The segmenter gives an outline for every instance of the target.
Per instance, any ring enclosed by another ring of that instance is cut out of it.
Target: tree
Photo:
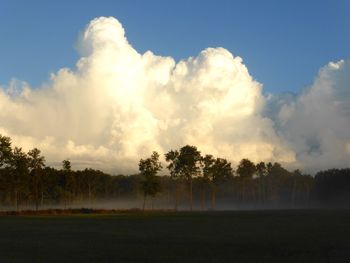
[[[240,177],[245,178],[251,179],[255,173],[256,171],[256,167],[253,162],[252,162],[248,159],[242,159],[239,164],[237,168],[237,173]]]
[[[141,159],[139,163],[139,169],[141,174],[144,178],[142,182],[141,181],[141,186],[144,194],[143,209],[145,211],[146,199],[148,195],[152,197],[154,197],[161,190],[160,185],[160,184],[157,178],[157,174],[162,168],[161,162],[159,162],[159,155],[157,152],[153,152],[153,153],[150,158],[144,159],[146,160]]]
[[[218,158],[214,159],[212,155],[207,155],[202,159],[203,167],[203,177],[207,179],[210,183],[212,191],[212,209],[214,210],[216,207],[216,196],[218,185],[220,181],[231,176],[232,174],[232,169],[231,164],[227,160],[222,158]]]
[[[213,166],[213,171],[211,181],[213,186],[212,197],[212,209],[216,209],[216,194],[218,186],[221,181],[226,180],[232,176],[233,171],[231,165],[232,164],[225,159],[221,158],[217,158]]]
[[[92,204],[92,197],[95,193],[98,180],[97,181],[98,177],[95,175],[97,174],[96,171],[90,168],[91,169],[86,169],[83,171],[84,179],[84,185],[86,186],[86,190],[83,192],[87,192],[89,206],[90,205]]]
[[[291,198],[292,206],[294,207],[295,205],[297,193],[297,183],[298,177],[299,179],[302,175],[301,171],[298,169],[297,169],[293,171],[293,185],[292,189]]]
[[[10,168],[11,180],[12,188],[14,196],[14,204],[18,212],[20,203],[19,201],[22,193],[26,192],[28,184],[29,165],[29,161],[27,155],[22,150],[22,148],[15,147],[13,150],[9,163],[10,163]]]
[[[33,178],[33,184],[34,192],[35,206],[36,210],[38,210],[39,204],[39,191],[38,186],[40,182],[41,194],[41,198],[43,201],[43,185],[41,180],[40,175],[44,166],[45,160],[44,156],[41,156],[41,153],[39,149],[35,148],[28,152],[29,160],[29,168]]]
[[[12,173],[12,169],[10,169],[12,154],[11,141],[10,137],[4,136],[0,134],[0,168],[2,173],[1,180],[1,185],[0,185],[2,192],[4,200],[6,200],[10,199],[10,203],[12,201],[13,195],[11,189],[12,191],[12,183],[11,179]]]
[[[200,167],[202,158],[200,153],[195,146],[186,145],[181,148],[177,157],[176,162],[175,161],[176,166],[175,170],[177,171],[179,175],[187,181],[189,186],[190,208],[191,212],[193,209],[193,184],[192,179],[200,174]]]
[[[9,163],[12,153],[11,142],[11,138],[6,136],[2,136],[0,133],[0,168]]]
[[[167,167],[168,170],[169,168],[170,174],[172,177],[176,177],[179,176],[178,161],[179,153],[177,150],[173,151],[174,150],[170,150],[169,152],[165,154],[165,158],[168,163],[169,161],[169,165]]]
[[[62,167],[64,171],[69,171],[70,173],[71,169],[71,162],[67,159],[65,160],[63,160],[62,163]]]
[[[248,159],[242,159],[239,164],[237,168],[237,173],[241,178],[242,187],[241,191],[242,197],[242,201],[245,201],[246,197],[246,191],[247,185],[251,180],[256,171],[256,167],[253,162],[252,162]]]
[[[204,185],[208,185],[212,187],[211,183],[213,170],[212,168],[215,161],[214,157],[211,155],[206,154],[202,159],[202,170],[203,174],[202,181]],[[202,209],[204,206],[204,191],[203,189],[202,196]]]
[[[256,166],[256,173],[258,177],[259,196],[259,198],[261,202],[265,202],[266,196],[266,184],[265,184],[267,173],[268,175],[268,169],[265,163],[266,162],[259,162]]]
[[[212,169],[214,162],[215,164],[215,160],[213,156],[214,155],[210,155],[206,154],[202,159],[203,171],[203,177],[209,181],[212,175]]]
[[[263,177],[267,175],[267,168],[265,163],[263,162],[259,162],[256,166],[256,170],[258,177]]]
[[[65,180],[64,178],[65,186],[65,193],[67,201],[71,201],[75,198],[77,194],[77,190],[76,173],[72,172],[71,167],[71,163],[69,160],[65,160],[61,163],[63,164],[63,169]]]
[[[179,153],[177,150],[170,150],[169,152],[165,154],[165,160],[170,163],[165,167],[170,171],[170,176],[175,185],[174,189],[175,195],[175,199],[174,197],[175,202],[174,206],[175,210],[177,210],[179,201],[179,185],[178,180],[180,177],[180,173],[178,165],[178,161]]]
[[[67,185],[68,179],[70,175],[71,171],[71,162],[67,159],[62,161],[63,180],[63,188],[64,194],[63,192],[64,198],[64,206],[65,210],[67,206],[67,190],[68,192]]]
[[[175,199],[174,197],[175,202],[174,207],[176,211],[179,204],[179,180],[180,176],[177,163],[178,162],[179,152],[176,150],[171,150],[165,154],[165,160],[169,163],[166,168],[168,169],[170,173],[170,177],[172,180],[174,184],[174,185]]]
[[[281,164],[277,162],[275,162],[275,163],[267,165],[268,174],[267,178],[268,186],[268,192],[269,200],[271,204],[277,205],[282,201],[283,195],[287,201],[291,202],[290,201],[290,196],[287,197],[285,196],[292,193],[291,184],[289,187],[288,184],[293,178],[291,173],[284,168],[283,168]]]

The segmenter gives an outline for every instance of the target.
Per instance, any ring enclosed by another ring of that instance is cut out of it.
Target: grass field
[[[134,212],[109,215],[11,216],[0,216],[0,262],[85,262],[238,262],[350,262],[350,211],[322,211],[304,210],[293,211],[246,211],[224,212],[156,212],[150,213]]]

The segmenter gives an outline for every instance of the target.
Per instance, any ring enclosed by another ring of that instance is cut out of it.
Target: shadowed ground
[[[312,210],[288,211],[246,211],[224,212],[152,212],[143,213],[139,212],[119,213],[111,215],[69,215],[47,216],[0,216],[0,262],[192,262],[346,262],[350,262],[350,211],[330,210],[326,211]]]

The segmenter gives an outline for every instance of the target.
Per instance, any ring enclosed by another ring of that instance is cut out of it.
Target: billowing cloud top
[[[148,156],[154,149],[162,153],[185,144],[196,145],[203,152],[227,158],[235,163],[242,158],[249,158],[255,161],[278,161],[289,167],[300,167],[309,170],[335,166],[346,166],[350,156],[350,113],[349,64],[346,60],[329,64],[321,70],[313,85],[297,96],[262,96],[262,85],[251,77],[241,58],[233,55],[224,48],[207,48],[197,56],[176,63],[171,57],[160,57],[149,51],[141,55],[128,43],[122,25],[114,18],[101,17],[91,21],[81,35],[78,46],[80,57],[74,70],[64,68],[52,75],[49,84],[32,90],[26,83],[14,80],[6,87],[0,88],[0,133],[11,136],[16,144],[28,149],[36,146],[42,150],[50,164],[59,164],[63,158],[70,158],[76,168],[93,167],[112,172],[136,172],[139,158]]]

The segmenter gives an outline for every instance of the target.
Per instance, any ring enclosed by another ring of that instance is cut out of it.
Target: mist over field
[[[0,0],[0,263],[56,262],[191,263],[233,262],[237,263],[312,262],[323,263],[350,262],[350,1],[341,0],[285,1],[233,1],[227,0],[205,1],[109,1],[42,1]]]
[[[137,171],[137,162],[155,150],[162,154],[170,150],[187,144],[196,145],[203,154],[208,153],[225,158],[235,164],[245,157],[253,161],[278,162],[290,169],[299,168],[308,172],[335,167],[342,168],[348,166],[350,154],[350,69],[348,60],[331,62],[320,69],[311,86],[305,88],[298,94],[265,94],[262,85],[251,76],[242,58],[221,47],[210,47],[191,57],[176,61],[171,57],[158,56],[150,51],[141,54],[129,44],[123,27],[117,19],[112,17],[100,17],[92,20],[79,35],[77,49],[80,55],[75,68],[62,68],[40,87],[30,87],[25,81],[15,79],[0,89],[0,134],[11,136],[14,144],[28,150],[37,146],[46,157],[48,165],[58,167],[63,159],[70,158],[74,169],[90,167],[113,173],[132,173]]]

